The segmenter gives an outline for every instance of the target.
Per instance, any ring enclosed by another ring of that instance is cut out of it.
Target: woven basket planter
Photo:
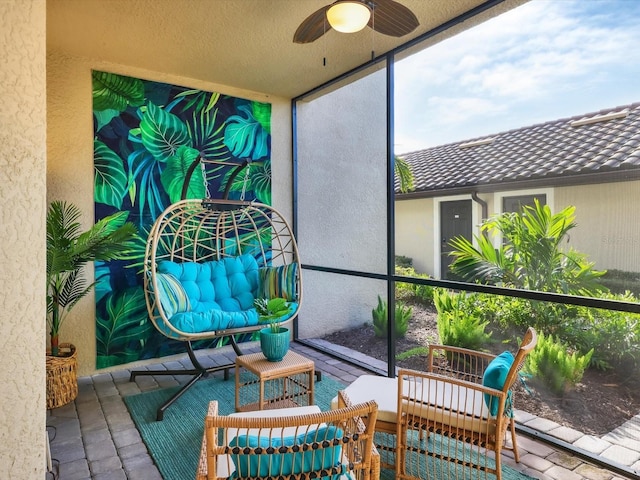
[[[78,393],[77,374],[77,355],[75,346],[71,344],[60,344],[60,352],[68,352],[67,356],[51,356],[49,351],[47,351],[46,362],[46,381],[47,409],[51,409],[59,407],[71,402],[76,398]]]

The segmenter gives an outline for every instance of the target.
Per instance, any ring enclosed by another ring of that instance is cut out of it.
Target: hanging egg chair
[[[162,420],[164,411],[198,380],[210,373],[223,370],[226,381],[231,364],[204,367],[195,356],[192,341],[227,338],[238,356],[242,353],[235,338],[265,328],[253,304],[256,299],[285,298],[290,308],[287,314],[278,319],[282,327],[290,324],[297,316],[302,301],[302,288],[297,245],[290,226],[282,214],[269,205],[244,200],[244,188],[240,200],[227,200],[229,186],[238,172],[247,166],[245,162],[237,166],[227,183],[223,199],[181,200],[169,206],[156,220],[148,236],[144,262],[144,291],[149,317],[158,331],[170,339],[185,342],[188,354],[194,368],[189,370],[135,371],[131,372],[131,380],[140,375],[192,375],[191,379],[175,394],[157,410],[157,419]],[[190,174],[182,191],[184,198]]]

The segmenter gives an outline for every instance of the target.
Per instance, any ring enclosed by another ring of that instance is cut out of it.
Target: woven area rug
[[[219,413],[226,415],[235,412],[235,384],[233,373],[227,381],[220,378],[215,378],[199,381],[171,406],[166,410],[162,421],[156,421],[156,411],[178,388],[171,388],[152,391],[124,397],[125,402],[141,436],[165,480],[182,480],[195,478],[204,428],[204,420],[210,400],[217,400],[219,404]],[[344,385],[324,375],[320,382],[315,382],[314,391],[315,402],[323,411],[329,410],[331,400]]]
[[[148,449],[165,480],[182,480],[195,478],[204,427],[204,419],[210,400],[218,400],[220,414],[229,414],[234,412],[235,400],[235,384],[232,374],[227,382],[220,378],[201,380],[164,412],[164,420],[159,422],[155,420],[157,408],[175,392],[177,388],[162,389],[124,397],[125,403]],[[315,403],[324,411],[329,409],[331,400],[344,385],[324,375],[322,381],[315,383],[314,391]],[[444,474],[428,478],[447,479],[481,479],[485,476],[476,472],[462,471],[448,470],[436,469]],[[507,466],[503,466],[503,480],[528,480],[532,478],[518,472]],[[383,469],[380,476],[384,480],[394,480],[394,472]],[[490,474],[489,479],[496,478]]]

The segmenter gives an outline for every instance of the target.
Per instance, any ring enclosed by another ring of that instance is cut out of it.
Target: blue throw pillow
[[[514,357],[512,353],[508,351],[505,351],[493,359],[489,364],[484,372],[482,384],[487,387],[493,388],[498,390],[502,390],[508,373],[514,361]],[[490,414],[493,416],[497,415],[499,404],[499,398],[489,394],[485,394],[484,399],[489,409]]]
[[[230,453],[236,469],[233,478],[239,477],[260,477],[285,475],[305,473],[322,469],[328,469],[340,465],[342,449],[341,443],[321,449],[293,453],[273,454],[244,454],[242,448],[247,447],[255,448],[260,447],[264,448],[299,445],[315,441],[320,443],[342,438],[343,434],[342,430],[334,426],[325,426],[312,431],[285,438],[264,436],[242,435],[231,440],[229,444],[232,449]],[[337,479],[339,475],[325,477],[319,477],[325,479]],[[235,451],[232,447],[238,447]]]
[[[188,296],[179,280],[174,276],[168,273],[156,273],[156,280],[158,291],[156,293],[164,311],[169,318],[178,313],[188,312],[191,308]]]

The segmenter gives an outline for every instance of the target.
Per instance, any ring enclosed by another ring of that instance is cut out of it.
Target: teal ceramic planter
[[[272,333],[270,328],[265,328],[260,331],[260,342],[261,350],[269,362],[280,362],[286,354],[289,348],[290,337],[288,329],[282,327],[278,333]]]

